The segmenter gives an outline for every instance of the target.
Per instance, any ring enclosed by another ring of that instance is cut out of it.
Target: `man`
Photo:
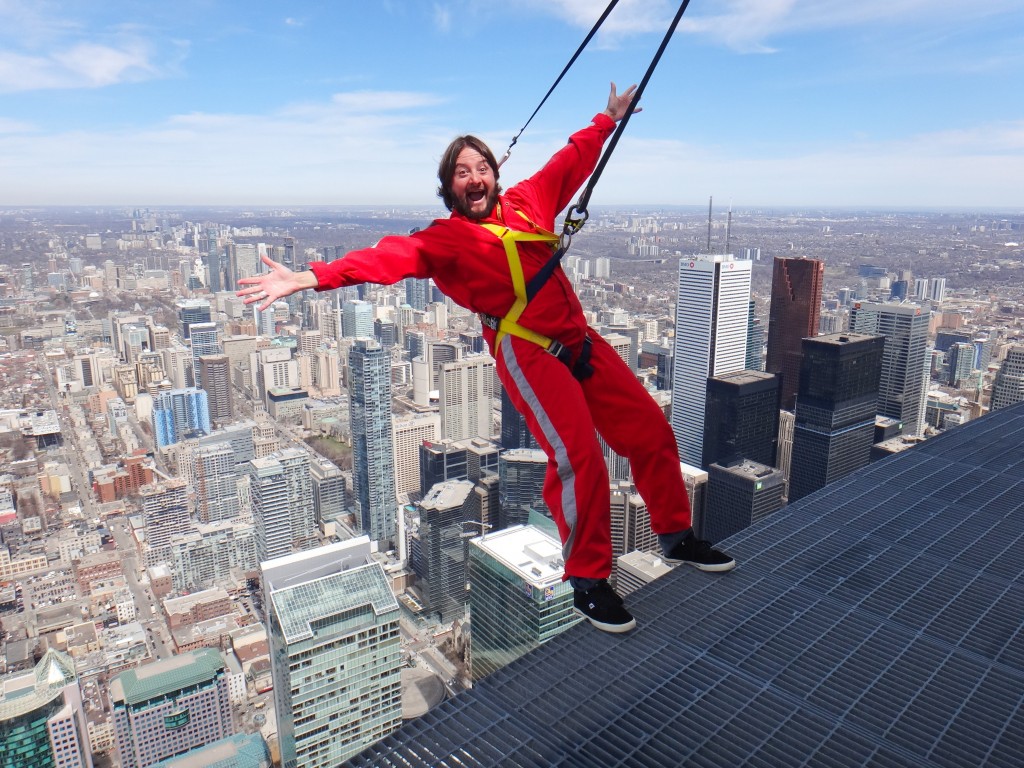
[[[372,248],[357,250],[330,264],[312,263],[308,272],[294,272],[264,257],[269,273],[240,280],[238,295],[266,310],[274,301],[302,289],[326,290],[365,282],[392,284],[406,277],[431,278],[441,291],[464,307],[480,313],[501,382],[549,459],[543,494],[562,537],[566,576],[574,588],[574,608],[604,632],[629,632],[636,623],[607,581],[612,565],[609,482],[596,430],[615,452],[630,459],[637,491],[645,501],[667,563],[687,563],[706,571],[724,572],[735,567],[731,558],[692,536],[690,510],[672,431],[659,407],[610,345],[587,326],[582,307],[563,271],[558,267],[529,302],[522,289],[552,255],[555,219],[595,168],[603,145],[628,109],[636,86],[619,95],[613,82],[607,106],[538,172],[502,194],[496,157],[484,143],[471,135],[457,138],[446,150],[439,165],[439,194],[452,215],[408,236],[387,236]]]

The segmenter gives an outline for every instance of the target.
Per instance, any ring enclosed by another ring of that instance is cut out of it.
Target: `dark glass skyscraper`
[[[420,523],[419,530],[421,561],[416,571],[427,582],[421,589],[430,610],[439,613],[444,623],[461,617],[468,599],[467,590],[466,551],[468,538],[462,534],[473,532],[462,525],[464,520],[472,520],[473,484],[466,480],[453,480],[435,484],[418,504]]]
[[[796,399],[795,420],[790,476],[789,499],[794,501],[868,464],[875,426],[875,412],[885,337],[848,332],[804,339],[799,391]]]
[[[774,261],[765,371],[782,373],[781,394],[781,408],[792,411],[799,383],[801,366],[802,339],[817,336],[823,285],[824,262],[814,259],[777,257]]]
[[[445,440],[432,442],[424,441],[419,448],[420,478],[420,492],[424,497],[435,484],[452,480],[469,480],[467,461],[467,448],[464,443]]]
[[[780,393],[780,377],[776,374],[750,370],[745,370],[720,375],[707,379],[707,402],[705,418],[702,466],[706,467],[713,463],[727,463],[740,458],[746,458],[770,466],[775,466],[777,449]]]
[[[543,451],[536,449],[510,449],[499,454],[500,506],[497,528],[503,528],[530,523],[531,510],[549,516],[547,506],[543,499],[543,489],[547,466],[547,458]]]
[[[500,440],[502,449],[537,448],[537,443],[527,426],[525,419],[516,409],[503,387],[501,393],[501,436]]]
[[[726,463],[709,465],[706,508],[695,533],[701,539],[719,541],[747,528],[754,522],[779,510],[784,504],[785,477],[782,471],[747,458]]]

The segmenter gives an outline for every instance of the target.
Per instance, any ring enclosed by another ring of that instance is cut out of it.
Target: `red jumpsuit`
[[[654,533],[674,533],[691,527],[691,515],[672,430],[657,404],[610,345],[588,327],[581,304],[564,272],[559,267],[527,306],[517,323],[568,346],[577,357],[588,334],[591,338],[593,375],[580,383],[567,366],[536,344],[507,334],[495,350],[495,331],[483,327],[501,381],[549,459],[543,494],[562,536],[566,576],[605,579],[612,569],[609,479],[595,429],[615,452],[630,461],[637,491],[647,504]],[[318,292],[364,282],[391,284],[408,277],[429,278],[452,300],[470,310],[503,317],[515,300],[506,254],[499,237],[457,212],[409,236],[386,236],[373,247],[354,251],[334,262],[309,264],[319,281]],[[554,231],[556,218],[597,165],[602,146],[615,127],[613,119],[598,113],[591,125],[574,134],[540,171],[506,191],[487,221],[527,232],[532,226],[516,210],[540,227]],[[520,242],[517,246],[527,282],[552,255],[545,243]]]

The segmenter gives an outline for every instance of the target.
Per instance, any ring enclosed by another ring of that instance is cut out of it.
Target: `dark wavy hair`
[[[443,154],[439,164],[438,177],[440,184],[436,193],[441,197],[447,209],[452,212],[454,205],[454,198],[452,192],[452,183],[457,160],[461,152],[468,147],[480,153],[491,167],[496,182],[495,193],[501,193],[501,187],[497,182],[499,178],[499,167],[496,159],[490,148],[480,139],[471,135],[459,136],[451,142]]]

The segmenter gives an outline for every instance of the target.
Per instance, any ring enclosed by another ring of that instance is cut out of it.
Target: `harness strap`
[[[589,364],[590,350],[590,338],[585,338],[584,346],[576,365],[572,366],[572,351],[561,343],[517,323],[532,296],[528,291],[518,250],[518,242],[547,242],[557,251],[559,236],[534,225],[521,211],[515,212],[536,228],[536,232],[521,232],[501,225],[486,223],[480,224],[501,240],[505,250],[513,285],[515,300],[504,318],[480,313],[481,322],[496,331],[495,348],[506,335],[512,335],[538,345],[572,369],[573,375],[581,381],[594,372]]]
[[[529,300],[525,278],[518,250],[518,242],[545,242],[556,245],[560,237],[538,227],[536,232],[525,232],[514,230],[497,224],[483,223],[482,226],[500,239],[504,247],[511,275],[515,300],[505,317],[500,318],[495,345],[499,345],[505,334],[509,333],[539,344],[547,350],[553,342],[543,336],[518,325],[518,320],[525,310]],[[516,210],[520,216],[529,221],[525,215]]]

